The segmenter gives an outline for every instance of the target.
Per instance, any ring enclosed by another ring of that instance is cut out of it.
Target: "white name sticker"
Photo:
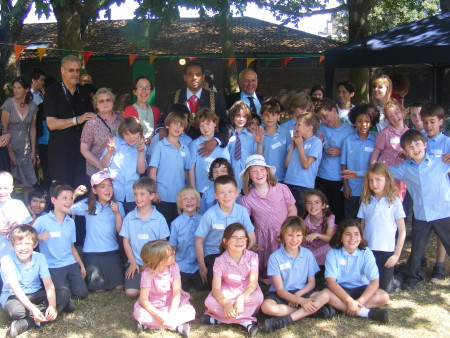
[[[229,142],[232,142],[236,140],[236,136],[234,135],[230,137]]]
[[[441,150],[443,149],[431,149],[431,153],[434,154],[434,155],[439,157],[442,156],[443,151]]]
[[[242,280],[242,276],[240,275],[232,274],[228,274],[228,278],[232,280],[240,281]]]
[[[280,267],[279,265],[281,272],[282,270],[291,269],[291,265],[290,262],[285,262],[287,263],[280,264]]]
[[[183,157],[183,159],[186,155],[186,153],[184,152],[180,152],[181,157]]]
[[[215,159],[211,157],[207,157],[205,160],[205,162],[211,163],[211,162]]]
[[[391,138],[390,141],[391,144],[400,144],[400,138],[398,137],[393,137],[395,138]]]
[[[61,237],[61,232],[49,232],[51,238],[52,237]]]
[[[224,230],[225,228],[224,224],[212,224],[212,229],[219,230]]]
[[[371,147],[365,147],[364,150],[366,152],[373,152],[373,148]]]
[[[304,150],[306,150],[310,148],[311,148],[312,145],[310,144],[305,144],[304,146]]]
[[[346,265],[346,260],[344,259],[339,259],[339,260],[338,264],[341,265]]]
[[[147,234],[138,234],[137,237],[139,240],[145,240],[149,239],[149,235]]]
[[[282,146],[281,142],[278,142],[274,144],[270,147],[273,149],[275,149],[281,146]]]

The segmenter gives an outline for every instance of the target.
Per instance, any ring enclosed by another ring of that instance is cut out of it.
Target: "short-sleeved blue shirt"
[[[239,173],[245,168],[245,162],[248,157],[254,154],[256,150],[256,143],[253,134],[245,128],[244,128],[240,134],[239,137],[241,144],[241,156],[240,160],[235,160],[236,135],[236,130],[230,138],[227,146],[230,156],[230,162],[232,166],[234,173],[235,178],[238,185],[239,190],[242,189],[242,182],[239,177]]]
[[[439,133],[438,135],[433,138],[427,138],[427,147],[426,149],[427,153],[440,157],[443,153],[444,154],[450,153],[450,137],[447,136],[442,133]]]
[[[296,123],[296,120],[293,118],[290,119],[282,124],[281,127],[289,132],[291,138],[293,137]]]
[[[291,140],[290,132],[280,126],[277,126],[277,130],[273,136],[269,136],[266,132],[263,139],[263,155],[268,165],[273,166],[276,168],[275,176],[280,182],[284,181],[286,172],[285,161],[286,156],[290,146]]]

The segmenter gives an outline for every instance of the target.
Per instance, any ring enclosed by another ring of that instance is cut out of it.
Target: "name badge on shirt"
[[[274,144],[270,147],[273,149],[275,149],[281,146],[282,146],[281,142],[278,142]]]
[[[186,155],[186,153],[184,152],[180,152],[181,157],[183,157],[183,159]]]
[[[61,232],[49,232],[51,238],[52,237],[56,237],[54,238],[58,237],[61,237]]]
[[[391,144],[400,144],[400,138],[398,137],[393,137],[395,138],[391,138],[390,141]]]
[[[145,240],[149,239],[149,235],[147,234],[138,234],[137,237],[139,240]]]
[[[304,146],[304,150],[311,148],[311,144],[307,144],[305,145]]]
[[[228,278],[233,280],[240,281],[242,280],[242,276],[240,275],[232,274],[228,274]]]
[[[364,150],[366,152],[373,152],[373,148],[371,147],[365,147]]]
[[[344,259],[339,259],[338,264],[341,265],[346,265],[346,260]]]
[[[436,156],[438,157],[442,156],[442,149],[431,149],[431,153]]]
[[[231,142],[236,141],[236,136],[234,135],[230,137],[229,142]]]
[[[207,157],[206,159],[205,157],[205,162],[211,163],[211,162],[215,159],[211,157]]]
[[[281,272],[282,270],[291,269],[291,265],[290,262],[285,262],[287,263],[280,264],[280,267],[279,265]]]
[[[212,224],[212,229],[217,230],[224,230],[225,228],[224,224]]]

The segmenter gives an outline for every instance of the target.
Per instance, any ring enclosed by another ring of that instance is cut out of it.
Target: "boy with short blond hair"
[[[288,106],[288,111],[292,114],[292,118],[282,124],[281,127],[289,131],[292,139],[294,135],[295,127],[297,120],[300,115],[305,113],[314,109],[314,105],[312,100],[311,100],[310,96],[304,93],[298,93],[292,97],[289,101]]]

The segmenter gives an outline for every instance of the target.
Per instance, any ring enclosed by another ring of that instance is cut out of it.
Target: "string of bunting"
[[[300,59],[302,65],[308,58],[317,58],[317,56],[313,56],[311,57],[279,57],[265,58],[267,57],[259,58],[224,58],[220,57],[212,58],[209,57],[205,59],[212,60],[227,60],[227,64],[228,68],[237,60],[246,59],[246,66],[249,67],[256,59],[265,60],[266,68],[272,60],[279,59],[283,59],[283,66],[286,67],[289,62],[294,59]],[[41,47],[36,49],[40,63],[48,50],[53,50],[60,51],[62,57],[69,54],[71,51],[65,50],[52,48],[43,48]],[[158,58],[169,58],[169,62],[172,63],[177,59],[182,57],[168,56],[162,56],[150,55],[149,60],[150,66]],[[13,45],[16,61],[18,61],[26,46],[20,45]],[[93,54],[93,52],[87,51],[72,51],[73,52],[79,52],[83,54],[85,64],[87,64],[90,58]],[[128,54],[130,67],[131,67],[136,58],[140,55],[138,54]],[[114,54],[108,53],[104,53],[105,60],[109,62]],[[325,56],[319,56],[319,64],[325,60]],[[202,58],[198,57],[189,57],[188,60],[190,61]],[[0,43],[4,45],[9,45],[11,44]]]

